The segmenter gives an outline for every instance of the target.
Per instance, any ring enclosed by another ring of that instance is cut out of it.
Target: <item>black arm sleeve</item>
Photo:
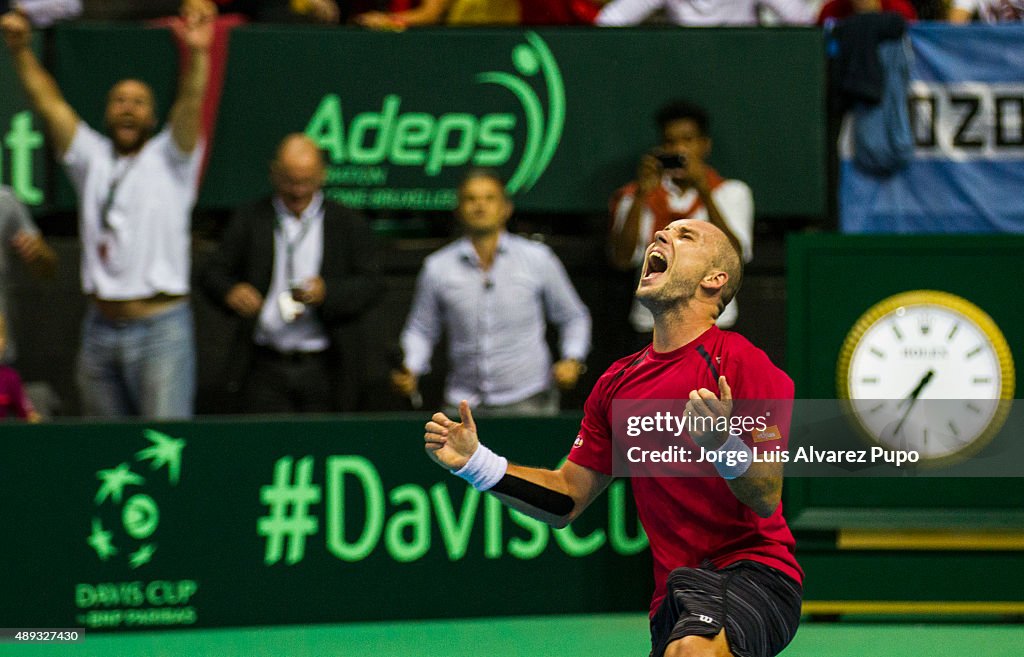
[[[560,517],[569,515],[574,508],[575,502],[571,497],[527,480],[506,473],[489,491],[499,493],[518,500],[540,510]]]

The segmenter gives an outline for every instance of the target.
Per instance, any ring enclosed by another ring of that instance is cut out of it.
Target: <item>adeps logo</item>
[[[522,75],[530,77],[542,72],[548,96],[548,116],[546,124],[540,101],[531,86],[516,76],[502,72],[487,72],[477,76],[478,82],[500,85],[512,92],[522,105],[526,118],[526,137],[522,159],[507,184],[510,193],[531,188],[546,169],[559,143],[564,125],[565,113],[565,97],[561,74],[549,49],[539,36],[531,32],[526,34],[527,44],[519,44],[513,51],[513,64]]]
[[[457,94],[453,91],[452,111],[439,114],[418,111],[416,99],[408,100],[398,93],[389,93],[371,109],[357,113],[346,122],[347,103],[336,93],[324,95],[304,129],[326,153],[330,164],[326,186],[338,199],[360,207],[406,207],[423,209],[449,207],[454,199],[451,183],[432,180],[447,169],[471,165],[501,168],[507,177],[510,194],[530,190],[548,167],[560,142],[565,120],[565,93],[560,69],[547,44],[535,33],[529,31],[511,53],[511,71],[495,70],[476,73],[471,81],[475,87],[496,88],[518,103],[517,111],[482,113],[465,106],[477,96],[476,92]],[[388,180],[391,173],[400,173],[405,182],[417,179],[422,188],[395,189],[404,183]],[[467,81],[455,79],[451,81],[463,90]]]

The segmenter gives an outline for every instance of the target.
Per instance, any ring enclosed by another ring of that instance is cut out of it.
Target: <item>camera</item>
[[[655,156],[664,170],[681,169],[685,169],[687,165],[686,155],[675,153],[660,153]]]

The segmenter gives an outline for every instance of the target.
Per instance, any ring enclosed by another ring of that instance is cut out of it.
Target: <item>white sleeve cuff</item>
[[[731,480],[740,477],[749,469],[753,459],[753,452],[737,434],[730,434],[726,442],[715,451],[721,455],[720,459],[715,461],[714,465],[720,476],[727,480]]]
[[[466,464],[458,470],[453,470],[452,473],[462,478],[479,491],[486,491],[493,487],[506,474],[508,463],[506,458],[499,456],[482,444],[478,444],[477,448]]]

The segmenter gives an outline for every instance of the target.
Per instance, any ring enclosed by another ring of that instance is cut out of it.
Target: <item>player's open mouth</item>
[[[642,278],[643,281],[650,281],[659,275],[667,271],[668,263],[664,255],[653,249],[648,255],[645,263],[644,274]]]

